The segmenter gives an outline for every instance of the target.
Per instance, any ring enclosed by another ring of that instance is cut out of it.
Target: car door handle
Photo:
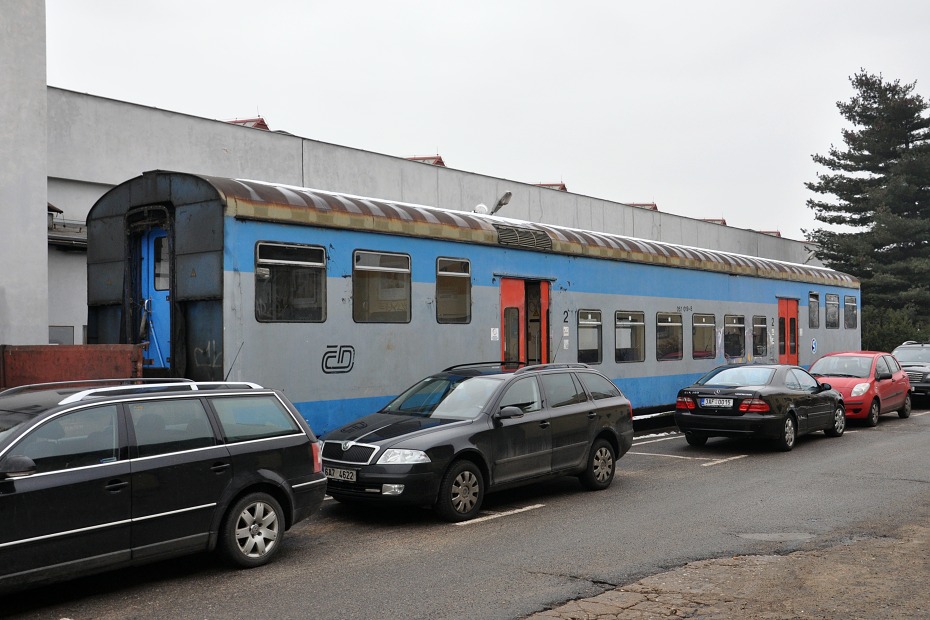
[[[539,427],[544,429],[549,427],[550,425],[550,421],[546,420],[539,422]]]
[[[109,481],[105,486],[105,488],[108,492],[115,493],[120,491],[129,485],[129,482],[123,480],[115,479]]]
[[[211,470],[215,473],[222,473],[226,471],[230,467],[229,463],[218,462],[211,465]]]
[[[596,411],[592,411],[588,413],[587,416],[590,419],[594,419],[597,417],[597,413]]]

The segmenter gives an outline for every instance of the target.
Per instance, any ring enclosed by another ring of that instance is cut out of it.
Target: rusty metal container
[[[111,345],[0,345],[0,389],[29,384],[87,379],[132,378],[142,376],[142,345],[115,344]]]

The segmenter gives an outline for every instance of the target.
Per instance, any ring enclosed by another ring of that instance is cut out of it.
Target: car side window
[[[530,377],[515,381],[512,385],[508,387],[500,403],[500,408],[507,406],[514,406],[518,407],[525,413],[541,410],[541,401],[539,388],[535,378]]]
[[[804,371],[796,369],[792,369],[790,372],[798,386],[793,389],[799,389],[809,391],[815,390],[819,384],[816,379]]]
[[[224,436],[229,443],[299,433],[300,429],[290,414],[278,400],[271,395],[264,396],[230,397],[216,397],[209,399],[217,414]]]
[[[137,457],[145,457],[200,448],[216,445],[214,433],[203,405],[199,399],[188,398],[175,400],[148,400],[128,403],[131,421],[135,432]]]
[[[891,372],[894,373],[900,372],[902,370],[899,364],[896,359],[892,356],[886,356],[883,356],[883,358],[887,364]]]
[[[587,397],[584,391],[574,378],[571,373],[553,373],[540,375],[540,379],[547,398],[547,403],[549,408],[554,408],[587,401]]]
[[[40,473],[114,462],[119,459],[119,444],[117,419],[118,408],[115,404],[84,409],[63,415],[47,421],[30,433],[12,449],[11,454],[29,457],[36,463],[36,473]]]
[[[594,400],[598,400],[603,399],[621,396],[621,394],[617,387],[610,381],[604,377],[600,375],[592,373],[579,373],[575,376],[579,378]]]
[[[888,374],[892,372],[886,362],[884,357],[879,357],[876,361],[876,366],[875,370],[876,376],[883,373]]]

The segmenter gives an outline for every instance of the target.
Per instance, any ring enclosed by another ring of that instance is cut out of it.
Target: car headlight
[[[430,459],[425,452],[419,450],[399,449],[387,449],[380,457],[377,462],[379,464],[400,464],[429,463]]]
[[[868,383],[860,383],[855,385],[851,392],[851,396],[854,397],[860,396],[865,393],[869,390],[870,384]]]

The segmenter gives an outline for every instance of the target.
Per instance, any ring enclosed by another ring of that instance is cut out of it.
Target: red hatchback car
[[[842,394],[846,407],[846,414],[849,419],[865,419],[869,426],[876,426],[881,414],[895,412],[902,418],[909,418],[911,411],[910,384],[907,376],[896,359],[889,353],[869,351],[830,353],[817,360],[809,369],[812,376],[826,378],[832,387]]]

